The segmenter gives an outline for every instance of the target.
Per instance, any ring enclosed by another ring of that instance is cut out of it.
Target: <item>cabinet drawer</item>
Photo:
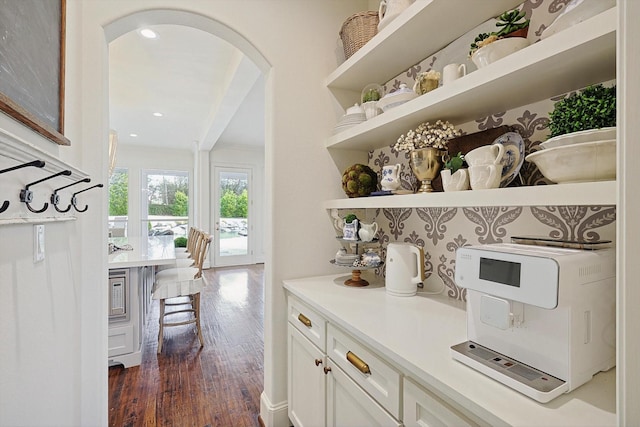
[[[339,366],[361,387],[396,418],[400,419],[400,391],[401,375],[386,362],[359,342],[329,323],[327,334],[327,355]]]
[[[110,327],[108,334],[108,355],[109,357],[132,353],[134,350],[134,333],[132,324],[127,326],[117,327]]]
[[[291,324],[320,349],[324,352],[326,348],[326,320],[314,310],[305,304],[295,298],[290,296],[288,299],[288,319]]]
[[[441,398],[405,377],[403,389],[403,422],[405,427],[435,427],[458,426],[476,426],[478,425],[468,418],[463,414],[452,407]]]
[[[327,427],[398,427],[402,425],[387,412],[334,363],[329,360],[328,365],[331,370],[327,376],[328,385],[327,402]]]

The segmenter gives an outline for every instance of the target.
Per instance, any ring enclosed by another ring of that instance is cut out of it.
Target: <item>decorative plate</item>
[[[509,185],[517,176],[524,162],[525,156],[525,144],[520,134],[516,132],[507,132],[496,139],[492,144],[502,144],[505,150],[502,162],[503,167],[502,172],[502,177],[500,185],[501,188]]]

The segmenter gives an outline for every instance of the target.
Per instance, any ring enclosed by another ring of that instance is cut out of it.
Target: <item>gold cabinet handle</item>
[[[326,376],[330,371],[331,373],[331,367],[324,367],[323,369]]]
[[[348,361],[360,371],[365,374],[371,374],[368,364],[367,364],[361,359],[349,350],[346,355]]]
[[[309,327],[313,326],[312,325],[311,320],[305,316],[301,313],[298,316],[298,320],[306,326]]]
[[[315,365],[318,366],[322,364],[323,363],[321,359],[315,359]]]

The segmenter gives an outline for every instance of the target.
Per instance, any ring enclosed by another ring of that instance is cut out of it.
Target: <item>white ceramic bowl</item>
[[[511,54],[528,46],[529,42],[526,38],[520,37],[510,37],[508,38],[501,39],[482,47],[476,50],[473,54],[471,58],[475,65],[479,68],[484,67],[498,60]]]
[[[614,180],[616,179],[616,139],[604,141],[588,142],[579,144],[560,146],[541,150],[527,155],[526,160],[535,164],[546,178],[557,183],[569,183]]]
[[[544,149],[567,145],[582,143],[616,139],[616,127],[608,127],[606,128],[586,130],[557,136],[549,139],[541,144],[539,145]]]

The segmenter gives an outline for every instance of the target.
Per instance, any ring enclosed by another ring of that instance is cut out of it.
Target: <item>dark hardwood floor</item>
[[[158,312],[159,308],[156,300],[152,305],[145,334],[141,366],[125,369],[120,366],[109,368],[109,426],[256,426],[260,425],[258,420],[260,395],[263,389],[263,265],[209,269],[204,272],[208,284],[201,296],[201,317],[205,346],[201,349],[193,325],[166,328],[162,354],[157,355]]]

